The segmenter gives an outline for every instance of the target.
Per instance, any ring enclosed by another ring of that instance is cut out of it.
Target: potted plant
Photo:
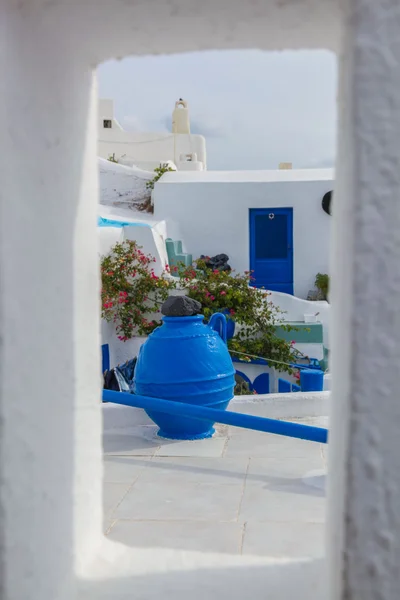
[[[316,276],[315,280],[315,284],[314,284],[318,291],[319,291],[321,299],[324,300],[328,301],[329,285],[329,275],[327,274],[318,273]]]

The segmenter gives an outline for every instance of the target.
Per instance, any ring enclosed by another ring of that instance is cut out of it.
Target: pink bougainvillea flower
[[[225,296],[226,295],[226,291],[222,290],[220,293],[221,296]]]
[[[210,298],[211,301],[214,301],[215,300],[215,296],[211,295]]]

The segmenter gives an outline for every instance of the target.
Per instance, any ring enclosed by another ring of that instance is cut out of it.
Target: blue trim
[[[279,378],[278,381],[278,392],[281,393],[285,393],[300,392],[301,388],[297,384],[291,383],[289,381]]]
[[[186,440],[191,441],[210,438],[215,434],[215,430],[212,426],[210,429],[205,432],[198,434],[182,434],[176,435],[166,432],[165,432],[160,429],[157,434],[158,437],[166,439]]]
[[[257,376],[253,382],[253,387],[257,394],[269,394],[270,392],[270,380],[269,373],[261,373],[261,374]]]
[[[147,411],[157,411],[181,417],[188,417],[207,421],[211,421],[233,426],[280,435],[322,443],[327,443],[328,437],[328,429],[320,428],[306,425],[227,411],[201,406],[126,393],[103,390],[103,401],[145,409]]]
[[[300,380],[301,390],[304,392],[323,391],[324,384],[323,380],[324,378],[324,374],[322,370],[309,369],[309,370],[300,372]]]
[[[109,370],[110,368],[110,359],[109,346],[108,344],[104,344],[101,348],[102,352],[102,373]]]
[[[281,378],[279,378],[278,381],[278,393],[289,393],[292,391],[290,382]]]
[[[119,228],[132,226],[143,227],[151,228],[150,224],[139,222],[129,222],[110,219],[104,218],[100,216],[98,218],[98,227],[115,227]]]

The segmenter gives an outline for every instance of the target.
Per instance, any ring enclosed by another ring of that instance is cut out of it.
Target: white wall
[[[93,566],[85,571],[82,598],[125,598],[139,587],[152,599],[172,588],[183,596],[193,589],[192,598],[222,597],[228,588],[233,600],[249,595],[257,600],[263,597],[309,599],[311,588],[318,599],[328,588],[331,600],[398,600],[400,585],[399,456],[398,347],[400,328],[396,299],[399,295],[399,136],[399,1],[274,0],[256,3],[187,0],[143,2],[40,0],[21,2],[7,0],[0,5],[1,51],[7,58],[0,63],[4,103],[3,112],[14,127],[4,129],[1,154],[8,159],[0,165],[3,190],[1,209],[1,343],[0,563],[2,596],[7,600],[61,600],[75,598],[76,571],[73,559],[90,558]],[[330,580],[325,579],[321,562],[256,563],[249,558],[125,548],[119,544],[100,544],[101,468],[97,258],[96,251],[96,129],[92,119],[91,70],[100,62],[116,56],[250,47],[264,49],[341,48],[340,146],[335,227],[335,267],[332,297],[335,308],[333,417],[330,438],[330,538]]]
[[[99,200],[101,205],[128,206],[133,206],[135,203],[139,203],[150,197],[151,193],[146,187],[146,183],[154,177],[154,172],[151,172],[115,163],[103,158],[98,158],[99,178],[100,196]]]
[[[0,596],[7,600],[69,600],[74,597],[76,575],[89,565],[101,542],[102,513],[101,504],[102,474],[100,390],[99,280],[96,221],[98,196],[96,150],[96,111],[97,89],[93,72],[86,61],[77,58],[76,41],[66,23],[71,5],[57,24],[60,6],[51,5],[44,14],[34,1],[24,6],[4,1],[0,7],[0,23],[6,27],[0,36],[0,55],[5,42],[7,60],[0,60],[4,111],[13,126],[4,130],[0,140],[5,168],[0,165],[2,192],[0,202],[1,309],[0,384]]]
[[[128,132],[121,129],[113,128],[111,129],[103,129],[99,132],[98,149],[98,156],[106,158],[114,154],[117,160],[124,156],[132,160],[137,166],[148,169],[157,167],[162,162],[172,161],[178,165],[180,154],[196,153],[198,159],[206,168],[206,160],[205,137],[198,135],[190,134],[176,134],[160,132],[143,133],[139,132]]]
[[[99,213],[101,217],[108,219],[132,224],[132,225],[120,227],[98,227],[98,233],[100,240],[100,249],[99,254],[103,255],[109,252],[113,245],[117,242],[125,240],[134,240],[143,250],[144,254],[150,254],[156,261],[153,266],[154,270],[157,275],[161,274],[168,262],[168,257],[165,242],[167,236],[166,221],[157,221],[143,217],[145,213],[107,207],[100,207]]]
[[[192,165],[199,171],[200,167],[206,170],[206,142],[203,136],[195,134],[173,134],[169,132],[135,132],[125,131],[114,117],[112,100],[100,100],[98,118],[98,155],[106,160],[114,154],[116,160],[123,158],[130,161],[140,168],[151,171],[161,163],[171,161],[178,165],[181,155],[196,153],[199,164]],[[104,128],[103,119],[112,120],[112,128]],[[184,168],[191,167],[189,162],[189,167],[185,163]]]
[[[293,207],[294,259],[294,295],[305,299],[309,290],[313,288],[317,272],[330,273],[329,247],[332,218],[322,210],[321,203],[324,194],[333,189],[333,171],[321,170],[319,175],[310,170],[310,176],[317,179],[307,182],[307,172],[244,172],[228,173],[209,172],[199,174],[167,173],[155,186],[153,194],[156,218],[167,220],[169,233],[174,236],[174,223],[179,223],[179,228],[187,251],[197,258],[202,254],[213,255],[224,252],[229,255],[232,268],[240,272],[250,269],[249,230],[249,208],[262,208]],[[296,181],[297,174],[304,179]],[[278,177],[282,181],[274,181]]]
[[[398,0],[374,0],[370,4],[353,0],[343,4],[345,29],[340,63],[338,181],[333,234],[334,267],[332,284],[333,330],[333,407],[329,454],[328,509],[330,578],[328,582],[331,600],[342,598],[353,600],[397,600],[400,596],[400,454],[399,450],[400,408],[399,398],[400,316],[398,301],[400,294],[400,68],[400,13]]]
[[[206,169],[206,142],[203,136],[195,134],[175,134],[168,132],[135,132],[125,131],[116,119],[114,113],[114,103],[112,99],[99,99],[98,104],[99,108],[97,117],[98,127],[98,156],[107,159],[114,154],[117,160],[122,159],[134,164],[142,169],[152,171],[162,162],[171,161],[180,168],[197,170]],[[197,163],[180,163],[180,156],[193,153],[197,155]],[[112,120],[112,128],[104,128],[103,119]]]
[[[323,342],[325,347],[330,348],[330,336],[329,334],[331,318],[331,306],[327,301],[313,302],[309,301],[286,294],[278,292],[270,292],[268,299],[273,302],[275,306],[279,307],[284,313],[282,317],[284,321],[304,321],[304,315],[309,314],[314,314],[319,313],[317,317],[317,321],[322,323],[323,327]]]

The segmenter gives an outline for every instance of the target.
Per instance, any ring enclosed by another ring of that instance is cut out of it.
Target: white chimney
[[[172,133],[181,134],[190,134],[190,124],[189,117],[188,104],[184,99],[179,99],[175,104],[175,108],[173,112],[172,121]]]

